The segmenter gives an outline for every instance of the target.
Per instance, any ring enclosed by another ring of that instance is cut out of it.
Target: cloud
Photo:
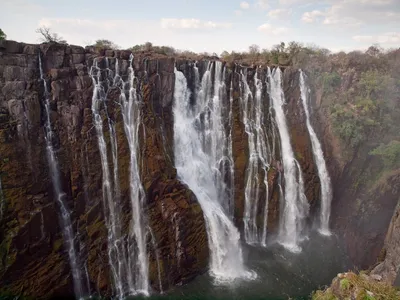
[[[275,27],[270,24],[266,23],[258,27],[258,31],[269,34],[276,35],[280,35],[284,34],[288,32],[288,28],[282,27]]]
[[[165,21],[171,19],[164,19],[163,24],[168,27],[163,28],[160,22],[155,22],[151,20],[127,20],[121,19],[117,20],[109,19],[104,19],[100,22],[96,19],[50,18],[43,18],[38,21],[37,26],[47,26],[64,38],[68,43],[78,45],[86,45],[92,43],[98,39],[107,39],[112,41],[124,49],[149,41],[156,45],[169,45],[180,49],[184,49],[199,52],[205,51],[216,52],[222,51],[224,47],[229,47],[233,49],[235,44],[234,39],[229,39],[225,31],[212,29],[227,28],[231,26],[227,24],[187,19],[188,21]],[[209,43],[210,36],[218,40],[220,43]],[[194,35],[196,33],[196,38],[192,39]],[[191,39],[191,43],[186,42]]]
[[[181,30],[194,29],[198,30],[199,29],[205,29],[209,30],[214,29],[228,29],[232,27],[232,23],[221,23],[210,21],[205,21],[197,19],[192,18],[190,19],[184,19],[166,18],[162,18],[161,21],[161,27],[165,29],[176,29]]]
[[[261,9],[264,10],[268,9],[269,7],[268,0],[258,0],[255,5],[256,7]]]
[[[292,13],[291,10],[285,9],[276,9],[268,12],[268,16],[271,18],[278,19],[283,19],[289,17],[291,14]]]
[[[302,5],[309,4],[317,2],[317,0],[279,0],[279,4],[284,6],[297,5]]]
[[[325,25],[339,25],[347,27],[352,26],[356,26],[377,24],[381,25],[394,24],[398,24],[398,20],[400,19],[400,6],[395,3],[399,0],[326,0],[329,5],[324,11],[316,10],[305,12],[302,17],[302,21],[307,23],[320,22]],[[297,1],[295,0],[279,0],[282,1]]]
[[[251,6],[250,5],[249,3],[244,1],[245,2],[241,2],[240,4],[240,8],[243,9],[247,9]]]
[[[384,44],[399,44],[400,42],[400,32],[389,32],[379,35],[359,35],[353,36],[353,40],[360,43],[366,43],[371,44],[375,43]]]
[[[306,23],[312,23],[318,19],[319,18],[325,15],[324,13],[318,10],[314,10],[310,12],[305,12],[302,16],[302,21]]]
[[[235,10],[234,12],[236,16],[240,16],[244,13],[240,10]]]

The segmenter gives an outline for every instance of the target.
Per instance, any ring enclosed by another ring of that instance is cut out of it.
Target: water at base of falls
[[[218,172],[216,166],[215,148],[209,146],[222,144],[218,139],[221,135],[218,119],[217,111],[212,111],[213,107],[218,107],[215,102],[220,100],[214,97],[210,96],[211,84],[204,85],[210,81],[204,80],[199,95],[204,95],[198,97],[194,108],[190,104],[190,92],[188,88],[186,79],[183,73],[175,70],[175,85],[173,110],[174,114],[174,147],[175,163],[179,178],[187,184],[196,196],[202,208],[204,214],[210,252],[210,272],[216,283],[231,282],[238,278],[255,279],[256,273],[245,270],[240,242],[240,234],[226,213],[219,197],[220,188],[217,184],[214,172]],[[208,129],[206,137],[199,124],[203,108],[211,115],[206,125]],[[209,104],[214,100],[214,105]]]
[[[181,287],[177,287],[163,295],[152,296],[147,300],[173,300],[177,299],[186,300],[207,300],[211,299],[222,300],[275,300],[294,299],[303,300],[310,299],[311,292],[323,286],[330,284],[332,280],[338,273],[346,271],[352,267],[346,255],[340,238],[335,236],[330,239],[323,238],[318,234],[312,232],[309,240],[302,242],[303,252],[295,254],[287,251],[282,251],[282,247],[277,244],[268,244],[268,248],[255,247],[246,245],[242,247],[246,265],[257,272],[258,277],[254,280],[238,280],[228,285],[214,285],[214,279],[208,274],[204,274],[197,277],[192,281]]]
[[[268,74],[270,87],[269,90],[273,108],[275,113],[275,119],[278,129],[280,138],[282,161],[284,172],[284,190],[283,197],[280,201],[282,204],[282,208],[280,220],[278,242],[287,249],[293,252],[300,252],[302,248],[298,245],[301,241],[301,235],[304,228],[304,222],[308,214],[309,209],[307,200],[304,194],[304,185],[300,167],[295,159],[290,139],[286,118],[283,107],[284,103],[284,97],[281,80],[282,74],[279,67],[272,72],[268,68]]]
[[[305,81],[305,76],[300,69],[300,83],[301,97],[304,109],[306,116],[306,123],[308,131],[310,136],[312,147],[314,159],[317,169],[320,180],[321,186],[321,204],[319,226],[318,230],[322,235],[329,236],[331,235],[329,228],[330,211],[331,207],[332,195],[331,181],[324,158],[322,148],[318,138],[311,124],[309,108],[308,104],[309,96],[309,89]]]

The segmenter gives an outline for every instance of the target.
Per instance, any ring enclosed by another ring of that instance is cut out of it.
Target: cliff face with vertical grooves
[[[107,231],[104,221],[102,197],[102,178],[99,152],[91,108],[93,88],[88,72],[94,58],[101,55],[86,51],[80,47],[57,45],[27,45],[11,42],[3,42],[0,46],[1,99],[0,112],[1,133],[0,152],[3,211],[0,230],[1,250],[0,284],[5,291],[39,297],[57,294],[70,294],[73,290],[67,255],[64,250],[58,215],[59,209],[55,202],[45,153],[44,128],[43,85],[39,78],[39,52],[42,57],[44,73],[51,86],[51,120],[57,140],[54,146],[60,167],[63,190],[66,194],[76,238],[76,247],[79,251],[83,272],[93,292],[98,291],[106,295],[112,294],[107,251]],[[147,245],[150,264],[149,279],[155,291],[160,289],[158,271],[162,280],[161,285],[163,289],[189,280],[206,269],[208,260],[207,239],[202,211],[194,195],[176,176],[176,171],[173,165],[172,136],[173,121],[172,106],[174,79],[174,61],[170,59],[148,62],[146,77],[143,62],[134,62],[139,78],[143,77],[141,88],[143,97],[141,101],[143,118],[140,129],[140,163],[141,178],[146,194],[145,213],[154,236],[156,249],[148,236]],[[129,148],[125,137],[117,90],[110,90],[108,94],[107,113],[115,124],[118,149],[119,180],[124,217],[122,221],[123,232],[128,232],[130,224],[129,171]],[[113,65],[118,57],[122,73],[126,73],[130,53],[109,51],[105,54]],[[107,124],[106,109],[101,109],[107,146],[110,147],[110,133]],[[99,65],[104,67],[105,57],[99,57]],[[157,254],[161,261],[156,263]]]
[[[75,235],[75,246],[78,251],[85,283],[90,292],[105,295],[113,294],[112,283],[107,251],[107,230],[104,219],[100,155],[93,123],[92,106],[93,84],[88,71],[96,57],[100,69],[109,68],[114,71],[117,59],[122,77],[128,73],[130,51],[98,51],[88,48],[52,44],[30,45],[7,41],[0,41],[0,168],[2,212],[0,222],[0,284],[2,291],[39,297],[72,294],[72,278],[60,228],[57,205],[54,198],[46,154],[44,131],[44,91],[39,72],[39,55],[41,55],[45,77],[49,84],[51,96],[51,120],[56,136],[54,146],[60,167],[63,191],[66,193]],[[205,222],[201,208],[194,194],[177,176],[174,165],[173,128],[174,58],[144,59],[138,57],[133,60],[135,73],[139,83],[141,122],[139,129],[139,160],[140,176],[146,195],[144,213],[154,238],[149,233],[146,240],[149,263],[149,280],[153,290],[165,289],[187,282],[207,269],[209,254]],[[305,192],[311,208],[309,224],[318,212],[320,185],[300,98],[298,70],[287,68],[284,73],[283,84],[286,100],[285,108],[293,149],[302,171],[306,185]],[[333,224],[343,232],[349,229],[344,241],[354,253],[359,253],[368,237],[352,240],[358,226],[351,226],[361,213],[342,203],[350,197],[342,186],[346,179],[346,170],[356,169],[357,163],[346,169],[339,162],[332,147],[334,140],[321,114],[315,112],[313,121],[321,140],[334,185]],[[247,135],[243,122],[243,108],[240,100],[241,90],[240,66],[227,68],[226,81],[228,95],[232,97],[232,141],[234,167],[234,221],[240,229],[243,225],[245,179],[249,154]],[[127,234],[131,225],[131,214],[129,194],[129,147],[124,131],[118,90],[110,88],[107,93],[107,105],[100,108],[107,148],[111,149],[110,132],[107,123],[110,119],[115,126],[118,160],[118,175],[121,193],[122,231]],[[281,171],[278,136],[273,135],[269,98],[264,81],[262,99],[265,104],[265,126],[269,140],[275,139],[277,150],[268,174],[268,233],[276,233],[281,212],[279,185]],[[194,84],[193,62],[178,59],[175,67],[184,73],[190,86]],[[262,226],[266,189],[260,186],[257,225]],[[247,68],[246,75],[250,88],[254,89],[255,68]],[[385,222],[375,232],[380,235],[385,232],[391,216],[381,216]],[[205,72],[206,62],[198,62],[200,75]],[[389,200],[391,206],[399,192],[397,189]],[[260,182],[265,175],[258,169]],[[108,157],[109,165],[113,164],[112,157]],[[369,258],[361,259],[360,264],[366,262]],[[368,213],[376,209],[366,207]],[[342,219],[351,214],[349,221]]]

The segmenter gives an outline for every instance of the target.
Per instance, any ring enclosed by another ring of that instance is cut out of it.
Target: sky
[[[256,44],[263,48],[269,48],[281,42],[298,41],[307,45],[311,44],[337,51],[363,50],[376,43],[385,48],[400,48],[400,0],[251,0],[245,1],[225,0],[78,0],[0,0],[0,27],[7,35],[8,39],[30,43],[37,43],[41,40],[35,29],[44,26],[48,26],[71,44],[86,46],[93,43],[98,39],[109,39],[122,48],[127,48],[150,41],[155,45],[171,46],[178,49],[221,54],[222,51],[246,51],[251,44]]]

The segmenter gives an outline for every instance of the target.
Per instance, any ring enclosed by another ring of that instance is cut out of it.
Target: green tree
[[[392,140],[387,144],[382,144],[370,152],[369,154],[372,155],[380,156],[383,160],[386,167],[390,168],[394,168],[400,165],[400,142],[396,140]]]
[[[99,39],[95,41],[94,47],[95,47],[99,49],[118,49],[119,47],[113,42],[109,40],[105,39]]]
[[[4,40],[8,37],[7,36],[0,27],[0,40]]]

